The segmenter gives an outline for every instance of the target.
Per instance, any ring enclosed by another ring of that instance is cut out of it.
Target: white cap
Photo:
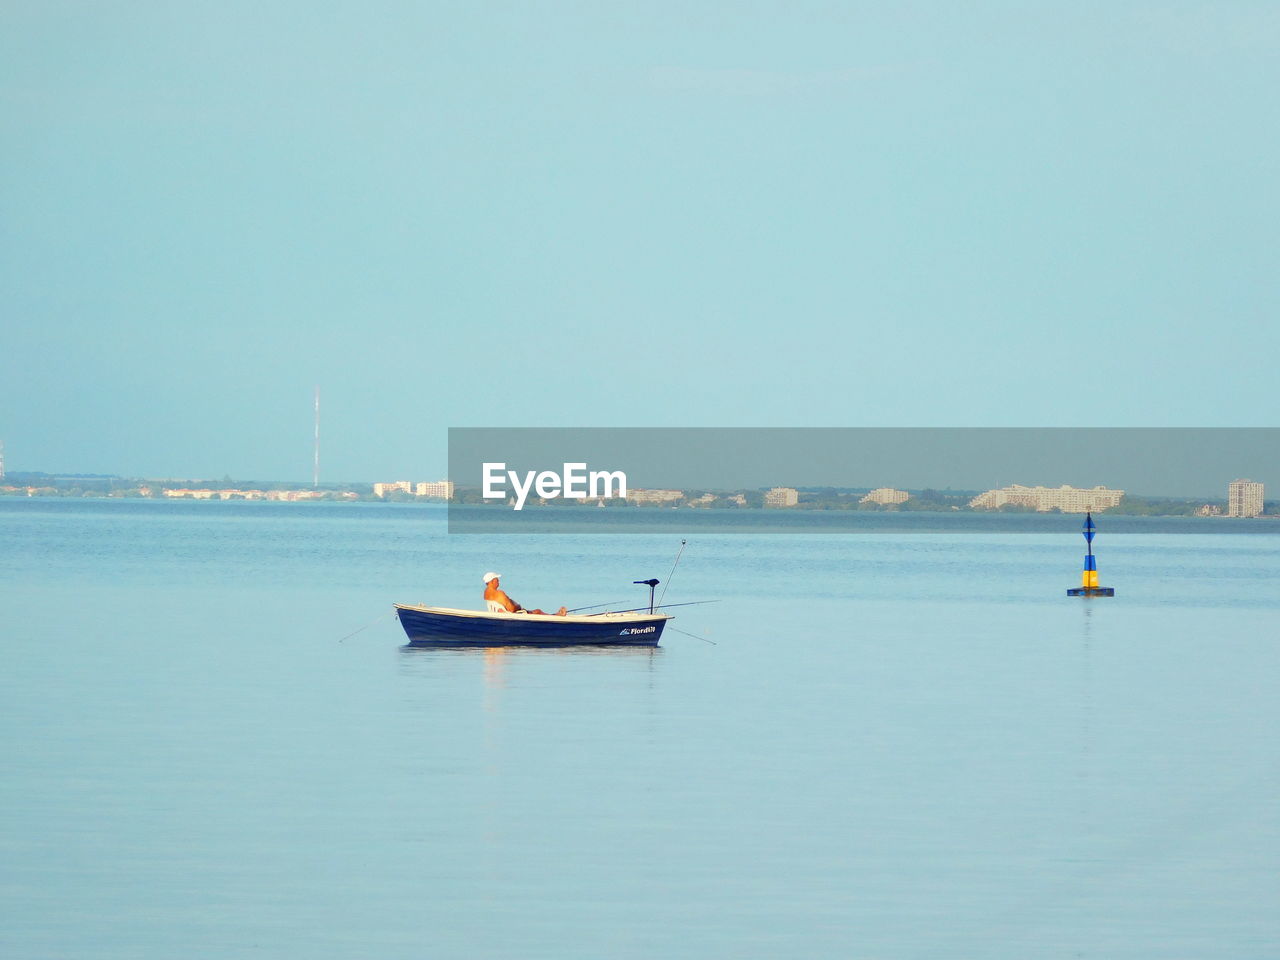
[[[491,571],[484,574],[483,578],[483,582],[487,584],[488,583],[493,580],[499,579],[500,574],[496,572]]]

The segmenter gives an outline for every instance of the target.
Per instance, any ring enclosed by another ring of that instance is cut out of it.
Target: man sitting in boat
[[[486,572],[484,576],[485,587],[484,596],[489,612],[497,612],[524,613],[538,615],[551,615],[540,609],[526,610],[501,589],[499,583],[500,575],[495,572]],[[554,615],[561,616],[567,615],[567,609],[563,605]]]

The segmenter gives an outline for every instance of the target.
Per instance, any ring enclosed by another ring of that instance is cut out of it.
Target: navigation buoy
[[[1082,587],[1067,590],[1067,596],[1096,596],[1109,597],[1114,596],[1114,588],[1098,586],[1098,576],[1095,557],[1092,552],[1092,543],[1096,528],[1091,516],[1091,512],[1087,511],[1083,527],[1083,535],[1086,540],[1087,548],[1082,575]]]

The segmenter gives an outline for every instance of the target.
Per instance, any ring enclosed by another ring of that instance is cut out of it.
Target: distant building
[[[398,492],[403,492],[418,497],[448,500],[454,499],[454,485],[451,481],[443,480],[430,482],[414,482],[406,481],[373,483],[373,494],[379,498],[384,498],[390,494]]]
[[[327,492],[311,489],[293,490],[223,489],[164,488],[159,492],[163,497],[172,499],[217,500],[264,500],[278,502],[291,502],[324,499],[328,496]],[[143,496],[157,496],[155,487],[141,486],[138,492]]]
[[[285,502],[295,502],[304,500],[323,499],[325,495],[324,491],[313,490],[274,490],[265,492],[264,496],[266,500]]]
[[[1124,491],[1098,486],[1091,488],[1076,488],[1066,485],[1056,488],[1050,488],[1042,486],[1030,487],[1016,484],[1002,488],[989,490],[971,500],[969,506],[975,509],[996,509],[1008,505],[1030,508],[1040,512],[1046,512],[1056,509],[1064,513],[1082,513],[1091,510],[1097,512],[1116,506],[1124,496]]]
[[[908,492],[891,488],[878,488],[871,491],[858,502],[863,503],[874,503],[884,505],[891,505],[906,502],[910,496]]]
[[[236,499],[251,500],[263,499],[266,495],[265,491],[253,489],[246,490],[240,489],[221,489],[213,492],[214,496],[223,501]],[[144,496],[149,496],[151,493],[143,493]],[[140,488],[140,492],[149,488]],[[168,490],[165,495],[169,495]]]
[[[1263,511],[1263,503],[1264,485],[1260,482],[1256,482],[1245,479],[1238,479],[1228,484],[1228,509],[1227,516],[1232,517],[1255,517],[1261,515]]]
[[[658,489],[628,489],[626,499],[635,503],[667,503],[682,499],[685,494],[680,490]]]
[[[1204,504],[1197,509],[1196,513],[1200,516],[1213,517],[1222,515],[1222,508],[1216,504]]]
[[[764,494],[763,507],[772,508],[795,507],[798,503],[798,492],[795,488],[775,487]]]
[[[436,499],[449,500],[453,499],[454,491],[454,486],[453,482],[446,480],[431,482],[418,482],[413,490],[416,496]]]

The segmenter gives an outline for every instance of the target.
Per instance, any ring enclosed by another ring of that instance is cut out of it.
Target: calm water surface
[[[498,569],[516,599],[544,607],[641,598],[631,580],[669,574],[677,536],[448,537],[441,509],[391,506],[0,501],[0,605],[6,661],[1,672],[0,955],[18,958],[777,958],[1280,958],[1280,709],[1280,526],[1271,534],[1100,532],[1101,582],[1118,587],[1115,600],[1068,601],[1083,551],[1076,518],[1062,518],[1062,531],[814,535],[693,535],[666,600],[722,599],[682,610],[674,625],[716,643],[668,632],[657,651],[429,651],[409,649],[390,615],[342,641],[400,601],[479,606],[483,570]]]

